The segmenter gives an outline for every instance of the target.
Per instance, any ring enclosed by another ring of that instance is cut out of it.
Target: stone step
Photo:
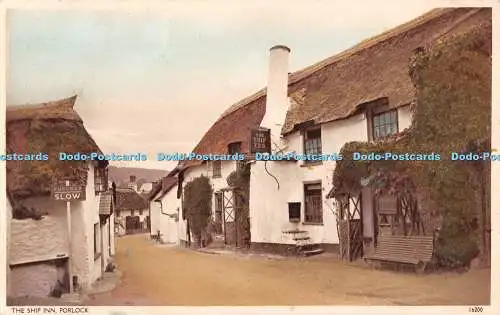
[[[80,293],[76,292],[72,293],[67,293],[62,295],[60,299],[61,302],[64,303],[71,303],[78,304],[83,302],[83,298]]]
[[[308,237],[308,239],[296,240],[295,242],[297,247],[301,247],[309,245],[311,245],[311,241]]]
[[[310,240],[310,237],[308,236],[303,236],[299,237],[293,237],[293,240],[297,241],[302,240]]]
[[[324,252],[324,250],[320,248],[318,248],[316,249],[304,251],[301,252],[302,255],[307,257],[320,254]]]
[[[307,234],[308,232],[309,231],[299,230],[290,230],[286,231],[282,231],[283,233],[288,234]]]

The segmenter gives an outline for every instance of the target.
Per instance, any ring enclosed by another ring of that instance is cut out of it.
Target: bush
[[[212,198],[213,190],[208,178],[204,176],[200,176],[187,183],[184,188],[184,199],[183,206],[186,219],[187,218],[191,233],[199,246],[201,246],[202,241],[202,237],[205,233],[212,213]]]

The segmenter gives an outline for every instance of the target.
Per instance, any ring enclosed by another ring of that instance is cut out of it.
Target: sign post
[[[69,279],[70,293],[74,292],[73,283],[72,261],[72,252],[71,221],[71,203],[68,199],[68,201],[66,201],[67,221],[68,237],[68,269]],[[66,180],[65,185],[67,187],[71,186],[69,180]]]
[[[69,282],[70,292],[74,292],[73,276],[72,267],[72,241],[71,234],[72,236],[71,227],[71,201],[78,201],[85,200],[85,189],[80,185],[71,183],[70,180],[65,180],[64,183],[59,182],[53,187],[52,196],[53,200],[66,201],[67,222],[68,242],[68,268]]]

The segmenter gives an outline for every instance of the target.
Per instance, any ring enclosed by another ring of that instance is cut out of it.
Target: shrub
[[[213,189],[208,178],[204,176],[200,176],[187,183],[184,188],[184,201],[183,203],[184,211],[192,234],[199,247],[201,245],[202,237],[206,230],[211,217],[212,209],[211,210]]]

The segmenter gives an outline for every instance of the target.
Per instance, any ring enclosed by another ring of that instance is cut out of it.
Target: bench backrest
[[[431,260],[433,254],[434,240],[432,236],[397,236],[390,235],[386,236],[380,236],[378,239],[378,244],[376,249],[378,252],[382,252],[389,255],[399,255],[418,259],[426,262]]]

